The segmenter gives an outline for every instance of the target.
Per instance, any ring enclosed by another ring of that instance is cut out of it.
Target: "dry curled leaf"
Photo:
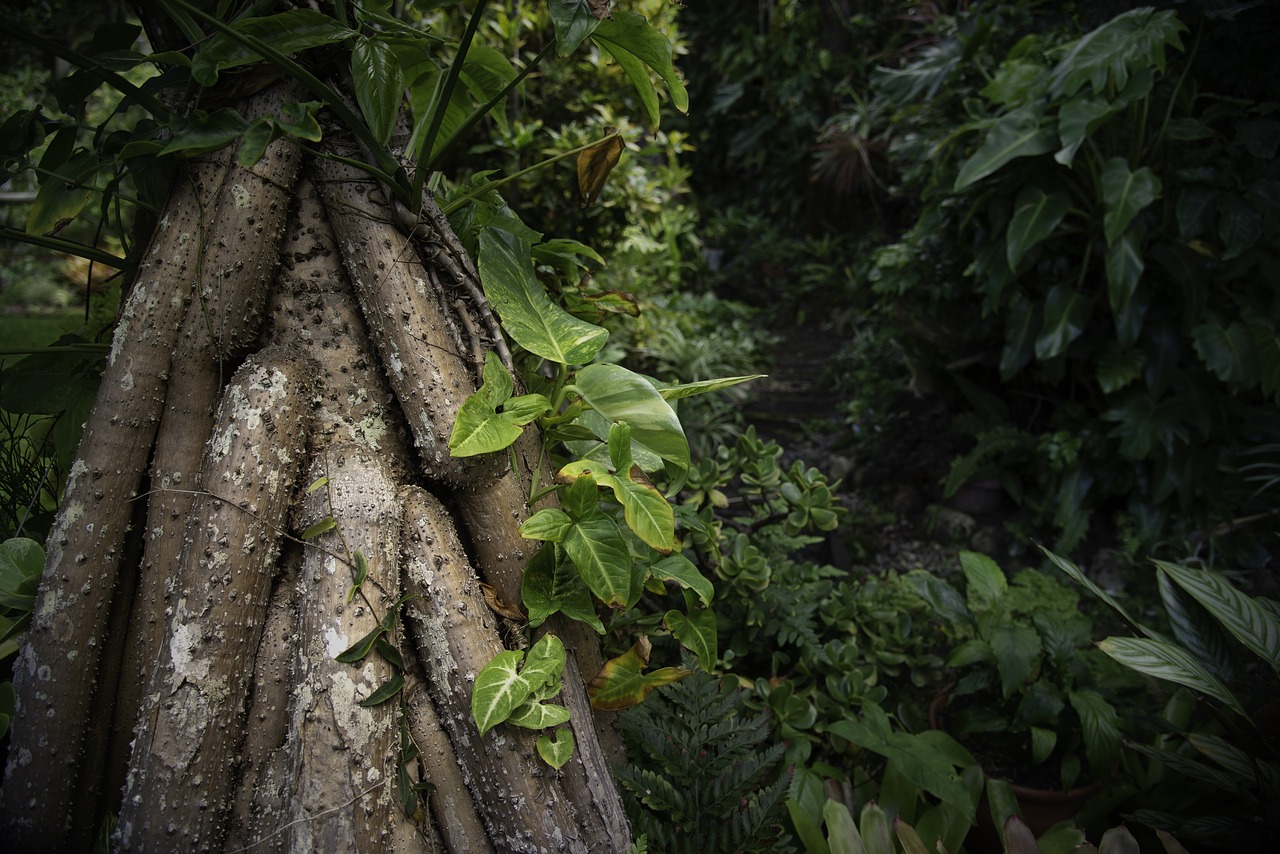
[[[608,136],[599,143],[581,152],[577,160],[577,170],[579,187],[582,198],[582,207],[587,207],[598,197],[611,171],[618,162],[624,146],[621,136],[617,134],[615,128],[607,127],[606,132]]]
[[[480,586],[485,603],[493,611],[503,617],[514,620],[521,621],[526,619],[525,615],[517,608],[505,602],[499,595],[497,589],[489,585],[481,582]]]
[[[597,19],[602,20],[610,17],[610,8],[611,0],[587,0],[587,4],[590,11]]]

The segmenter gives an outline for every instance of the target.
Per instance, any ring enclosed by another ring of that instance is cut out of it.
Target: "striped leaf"
[[[1177,641],[1195,656],[1219,678],[1229,683],[1235,674],[1228,638],[1220,623],[1213,619],[1207,610],[1171,581],[1165,573],[1157,573],[1158,588]]]
[[[1072,562],[1053,553],[1041,545],[1040,549],[1054,566],[1091,592],[1093,595],[1116,611],[1123,619],[1140,632],[1150,638],[1163,639],[1159,633],[1145,626],[1128,612],[1121,603],[1100,587]]]
[[[1112,637],[1098,643],[1098,647],[1106,654],[1123,664],[1144,674],[1176,683],[1216,698],[1244,717],[1249,717],[1240,702],[1230,690],[1181,647],[1168,642],[1146,638],[1130,638]]]
[[[1089,765],[1096,778],[1103,779],[1119,757],[1122,739],[1117,712],[1113,706],[1098,693],[1091,691],[1078,691],[1068,693],[1068,699],[1080,718]]]
[[[1196,570],[1157,560],[1156,566],[1199,602],[1234,636],[1249,649],[1264,660],[1273,669],[1280,669],[1280,622],[1250,597],[1237,590],[1219,575],[1203,570]]]
[[[1138,743],[1128,743],[1129,748],[1158,761],[1169,769],[1186,778],[1204,783],[1214,789],[1224,792],[1231,792],[1241,795],[1248,795],[1247,783],[1252,777],[1241,777],[1179,753]]]

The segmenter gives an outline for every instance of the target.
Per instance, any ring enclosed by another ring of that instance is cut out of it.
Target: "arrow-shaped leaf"
[[[532,689],[531,683],[519,673],[518,667],[524,656],[523,651],[503,651],[483,667],[476,677],[473,688],[472,701],[472,712],[480,734],[484,735],[488,730],[507,719],[518,706],[526,700]]]
[[[677,681],[689,675],[693,672],[682,668],[665,667],[648,674],[643,672],[647,666],[652,643],[643,635],[627,652],[607,662],[602,670],[587,686],[592,706],[597,709],[607,711],[617,711],[638,704],[655,688]]]

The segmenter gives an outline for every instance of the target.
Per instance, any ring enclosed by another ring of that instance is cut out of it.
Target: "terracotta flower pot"
[[[1101,789],[1101,782],[1092,782],[1066,791],[1028,787],[1009,781],[1023,819],[1037,838],[1054,824],[1074,817],[1086,801]],[[929,709],[929,722],[932,729],[945,730],[942,714],[949,697],[950,686],[932,700]],[[984,788],[977,810],[978,825],[987,834],[998,840],[999,834],[993,823]],[[987,780],[992,777],[983,772]]]

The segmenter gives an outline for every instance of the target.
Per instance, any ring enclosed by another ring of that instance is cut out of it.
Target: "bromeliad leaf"
[[[503,651],[483,667],[476,677],[473,688],[472,701],[473,717],[481,735],[508,718],[517,707],[527,699],[533,687],[519,672],[518,667],[524,656],[523,651]]]
[[[526,350],[561,364],[571,365],[588,363],[603,346],[608,336],[608,330],[574,317],[551,301],[534,275],[529,243],[507,230],[491,226],[481,231],[479,241],[479,271],[485,295],[502,320],[503,328]]]
[[[464,401],[455,420],[449,442],[450,454],[455,457],[464,457],[497,451],[509,447],[521,434],[521,428],[551,408],[549,402],[543,395],[525,395],[512,398],[513,384],[511,377],[496,355],[491,350],[486,356],[481,387]]]
[[[641,702],[655,688],[677,681],[689,675],[693,672],[682,668],[665,667],[648,674],[643,672],[647,667],[652,644],[647,637],[643,636],[627,652],[607,662],[601,672],[594,677],[588,685],[588,691],[593,708],[606,711],[615,711],[631,707]]]

